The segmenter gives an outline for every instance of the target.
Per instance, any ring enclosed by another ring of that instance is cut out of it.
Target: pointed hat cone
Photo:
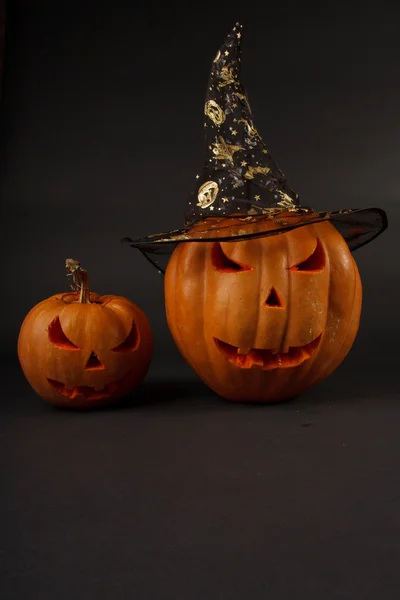
[[[386,212],[380,208],[360,208],[318,212],[300,205],[298,194],[289,187],[285,177],[272,158],[256,127],[245,90],[240,80],[241,68],[241,45],[243,33],[243,26],[236,23],[213,60],[204,106],[205,147],[203,168],[196,178],[195,188],[188,200],[182,227],[168,232],[150,235],[134,240],[127,237],[121,241],[140,250],[160,271],[164,272],[159,255],[169,257],[177,243],[239,240],[279,234],[310,224],[328,220],[339,230],[352,251],[372,241],[388,227]],[[258,224],[251,233],[246,226],[246,233],[237,221],[238,214],[249,224],[253,221]],[[230,234],[226,234],[226,220],[233,216],[236,222],[229,227]]]

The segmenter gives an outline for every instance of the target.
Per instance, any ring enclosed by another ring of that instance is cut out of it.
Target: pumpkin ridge
[[[324,326],[322,331],[322,335],[321,342],[323,342],[326,334],[329,312],[329,308],[331,288],[331,258],[326,245],[326,241],[320,242],[322,243],[325,256],[325,269],[327,269],[328,276],[327,278],[328,282],[327,289],[327,308],[324,314]],[[312,367],[312,363],[305,366],[304,380],[307,380],[308,374]],[[310,226],[312,231],[317,238],[318,231],[316,225],[313,224]],[[311,385],[307,387],[311,387],[312,383]]]
[[[353,287],[353,292],[352,307],[351,318],[348,319],[348,325],[347,323],[346,334],[342,338],[341,342],[336,351],[330,358],[328,362],[329,366],[330,365],[335,362],[337,355],[341,352],[343,347],[347,340],[349,332],[353,325],[353,317],[355,310],[355,301],[358,289],[360,282],[359,278],[355,277],[355,284]],[[355,261],[353,257],[352,258],[353,272],[356,277],[357,275],[358,269]],[[347,350],[346,355],[347,355],[351,349],[351,347]]]
[[[202,316],[201,320],[203,325],[202,324],[201,332],[203,339],[204,345],[206,349],[206,354],[207,364],[211,365],[212,378],[216,378],[214,377],[219,375],[215,373],[215,365],[211,355],[209,344],[207,342],[207,332],[205,315],[207,314],[208,308],[208,298],[212,301],[213,295],[208,293],[208,286],[211,284],[206,276],[205,280],[205,284],[201,286],[201,298]],[[207,265],[208,261],[211,261],[211,256],[212,248],[207,244],[209,250],[203,253],[203,263],[201,267],[201,272],[206,274],[207,270]],[[226,320],[228,314],[228,310],[225,310],[224,315]]]
[[[291,278],[288,272],[286,278],[287,284],[286,305],[287,317],[286,317],[283,331],[281,341],[281,347],[285,348],[290,324],[291,323],[292,307]],[[291,238],[287,237],[285,238],[286,252],[286,256],[288,256],[290,248]]]

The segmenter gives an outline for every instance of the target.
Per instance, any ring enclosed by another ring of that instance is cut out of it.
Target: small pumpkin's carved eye
[[[317,243],[315,248],[311,255],[305,260],[289,268],[290,271],[313,272],[322,271],[326,264],[326,259],[325,252],[321,243],[319,239],[317,239]]]
[[[252,270],[253,267],[236,262],[229,258],[223,251],[220,243],[217,242],[213,244],[211,252],[211,258],[212,266],[218,271],[222,272],[229,273]]]
[[[112,349],[112,351],[117,352],[129,352],[134,350],[138,347],[139,341],[139,335],[136,326],[134,322],[132,322],[132,326],[128,335],[122,342]]]
[[[80,348],[74,344],[68,339],[63,330],[58,316],[53,319],[48,328],[48,336],[51,343],[55,346],[62,349],[67,350],[74,350],[72,351],[80,350]]]

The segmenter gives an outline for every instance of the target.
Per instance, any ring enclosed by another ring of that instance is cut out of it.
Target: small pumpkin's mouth
[[[47,379],[51,386],[55,389],[62,395],[72,400],[80,396],[88,400],[99,400],[109,398],[119,387],[119,382],[112,382],[105,385],[102,389],[98,389],[88,386],[82,386],[66,387],[66,385],[53,379],[47,378]]]
[[[311,342],[305,345],[297,347],[290,347],[286,353],[280,353],[273,349],[239,348],[222,341],[214,337],[215,344],[226,359],[231,363],[240,368],[249,369],[255,367],[259,367],[265,370],[270,370],[278,368],[285,368],[298,366],[310,358],[318,347],[321,339],[322,333]]]

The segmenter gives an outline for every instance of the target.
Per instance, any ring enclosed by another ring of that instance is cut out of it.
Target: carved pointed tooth
[[[264,365],[263,352],[259,351],[254,351],[252,354],[251,360],[250,362],[251,366],[258,366],[263,367]]]
[[[245,348],[239,347],[237,350],[237,354],[246,355],[250,353],[251,352],[251,348]]]

